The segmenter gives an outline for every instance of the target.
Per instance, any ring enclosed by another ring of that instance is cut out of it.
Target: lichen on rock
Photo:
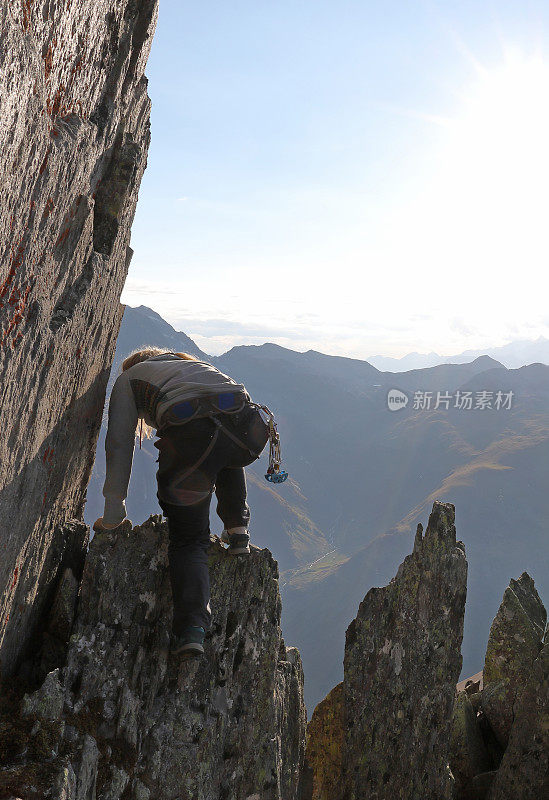
[[[482,709],[502,747],[506,748],[514,718],[520,707],[520,698],[533,666],[542,649],[547,615],[532,578],[524,572],[518,580],[511,580],[490,630],[483,674],[484,684],[481,703]]]
[[[168,526],[158,514],[134,529],[128,521],[113,533],[100,533],[92,541],[84,569],[78,612],[63,673],[63,733],[55,778],[70,800],[97,796],[98,800],[124,800],[192,798],[198,800],[246,798],[255,794],[263,800],[295,800],[303,757],[306,716],[303,701],[303,673],[298,650],[286,647],[281,635],[278,568],[269,551],[253,548],[249,557],[230,556],[216,537],[211,540],[210,557],[212,626],[205,639],[205,655],[199,659],[184,660],[169,653],[172,606],[167,566]],[[40,709],[59,673],[51,674],[42,688],[26,702],[29,708]]]
[[[304,798],[324,798],[329,785],[331,800],[389,800],[417,798],[436,800],[449,798],[452,787],[448,764],[450,732],[455,689],[461,666],[461,646],[466,589],[467,565],[463,545],[456,541],[453,505],[435,502],[425,535],[419,526],[412,555],[407,557],[388,587],[370,589],[360,605],[357,616],[348,627],[346,637],[341,717],[333,700],[321,709],[316,724],[310,731],[307,752],[315,755],[307,765],[313,775],[304,788]],[[330,712],[329,734],[341,743],[342,753],[330,756],[324,764],[320,755],[326,735],[326,724],[319,724]],[[330,763],[335,771],[329,774]]]
[[[58,667],[57,669],[48,674],[42,686],[34,693],[30,695],[25,695],[22,706],[22,712],[23,716],[27,716],[34,715],[40,719],[52,721],[60,719],[64,708],[64,691],[60,681],[60,671]]]
[[[520,697],[520,701],[510,733],[508,745],[488,796],[490,800],[538,800],[549,797],[549,642],[542,649],[533,664]]]
[[[370,590],[360,605],[357,616],[347,629],[344,664],[346,735],[344,766],[347,799],[354,800],[371,797],[407,800],[412,797],[436,800],[449,797],[451,788],[448,776],[448,756],[452,710],[456,685],[461,667],[461,646],[466,592],[467,564],[463,545],[456,541],[455,510],[452,505],[434,502],[425,536],[419,528],[412,554],[405,559],[396,576],[386,588]]]

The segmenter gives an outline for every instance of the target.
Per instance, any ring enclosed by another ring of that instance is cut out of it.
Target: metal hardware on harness
[[[281,452],[280,437],[277,430],[277,426],[273,414],[268,407],[261,405],[256,406],[263,410],[269,417],[268,427],[269,429],[269,464],[265,478],[268,481],[274,483],[283,483],[288,477],[288,473],[281,468]]]

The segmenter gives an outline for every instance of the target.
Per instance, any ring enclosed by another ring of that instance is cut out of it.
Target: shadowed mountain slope
[[[271,487],[263,478],[266,456],[248,469],[253,540],[271,549],[280,566],[284,632],[300,649],[305,664],[307,705],[310,709],[342,676],[343,633],[366,586],[386,583],[410,548],[415,527],[433,501],[441,497],[457,505],[460,531],[470,556],[470,577],[464,641],[464,671],[470,674],[479,670],[489,625],[509,575],[527,568],[543,594],[549,592],[548,578],[540,566],[547,554],[549,455],[549,367],[537,364],[511,371],[486,356],[467,364],[449,365],[397,374],[381,373],[365,362],[308,352],[300,354],[273,344],[236,348],[210,361],[246,386],[255,400],[268,404],[278,418],[285,464],[291,476],[286,485]],[[134,521],[142,520],[155,504],[155,449],[147,439],[136,450],[127,510]],[[510,410],[435,408],[437,392],[460,392],[514,392]],[[88,522],[100,515],[104,444],[101,438],[86,513]],[[407,393],[409,404],[397,412],[387,411],[387,391],[393,387]],[[143,309],[133,309],[131,317],[140,319],[140,340],[155,342]],[[433,392],[431,410],[414,408],[415,392]],[[184,339],[166,324],[167,345],[175,349]],[[125,347],[138,345],[120,337],[116,359],[120,361]],[[218,532],[222,525],[214,516],[213,531]],[[187,342],[185,348],[200,355],[200,351]]]

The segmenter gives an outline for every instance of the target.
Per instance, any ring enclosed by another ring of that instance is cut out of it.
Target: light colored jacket
[[[161,427],[163,414],[171,406],[182,401],[195,399],[205,395],[239,391],[245,391],[245,387],[204,361],[185,360],[172,353],[163,353],[136,364],[120,374],[113,385],[109,403],[108,428],[105,442],[106,462],[106,475],[102,493],[105,499],[104,523],[115,525],[122,521],[126,515],[125,499],[127,494],[133,459],[136,429],[140,417],[145,423],[157,429]]]

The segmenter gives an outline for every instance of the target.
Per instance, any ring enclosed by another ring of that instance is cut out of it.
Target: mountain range
[[[467,350],[457,355],[449,357],[444,357],[435,352],[424,354],[413,352],[399,358],[376,355],[368,358],[369,362],[381,370],[397,372],[429,367],[444,363],[464,363],[469,362],[482,355],[489,355],[508,368],[517,368],[533,363],[541,363],[549,365],[549,339],[541,336],[535,340],[518,340],[499,347],[495,347],[482,350]]]
[[[345,630],[367,588],[388,582],[412,545],[417,522],[423,519],[434,498],[455,504],[458,533],[467,546],[470,573],[464,644],[464,675],[482,669],[482,657],[489,626],[508,580],[526,570],[534,577],[541,594],[549,594],[548,547],[549,496],[546,489],[549,476],[549,366],[537,363],[511,370],[487,354],[465,363],[439,365],[396,373],[381,371],[366,361],[325,355],[312,350],[302,354],[273,344],[235,347],[219,357],[206,356],[185,333],[177,332],[151,308],[126,306],[110,378],[111,387],[122,359],[135,347],[150,343],[196,354],[244,384],[254,399],[269,406],[276,415],[282,440],[284,464],[291,476],[285,484],[275,487],[264,480],[266,456],[247,469],[252,512],[251,533],[254,544],[269,548],[280,565],[283,606],[283,630],[286,641],[299,647],[305,664],[307,705],[311,709],[341,677]],[[142,449],[136,448],[127,504],[129,516],[137,523],[158,511],[154,472],[157,453],[151,440],[144,440]],[[86,521],[91,524],[101,513],[107,406],[86,506]],[[401,398],[397,411],[388,410],[389,392]],[[222,525],[212,513],[212,532],[220,533]]]

